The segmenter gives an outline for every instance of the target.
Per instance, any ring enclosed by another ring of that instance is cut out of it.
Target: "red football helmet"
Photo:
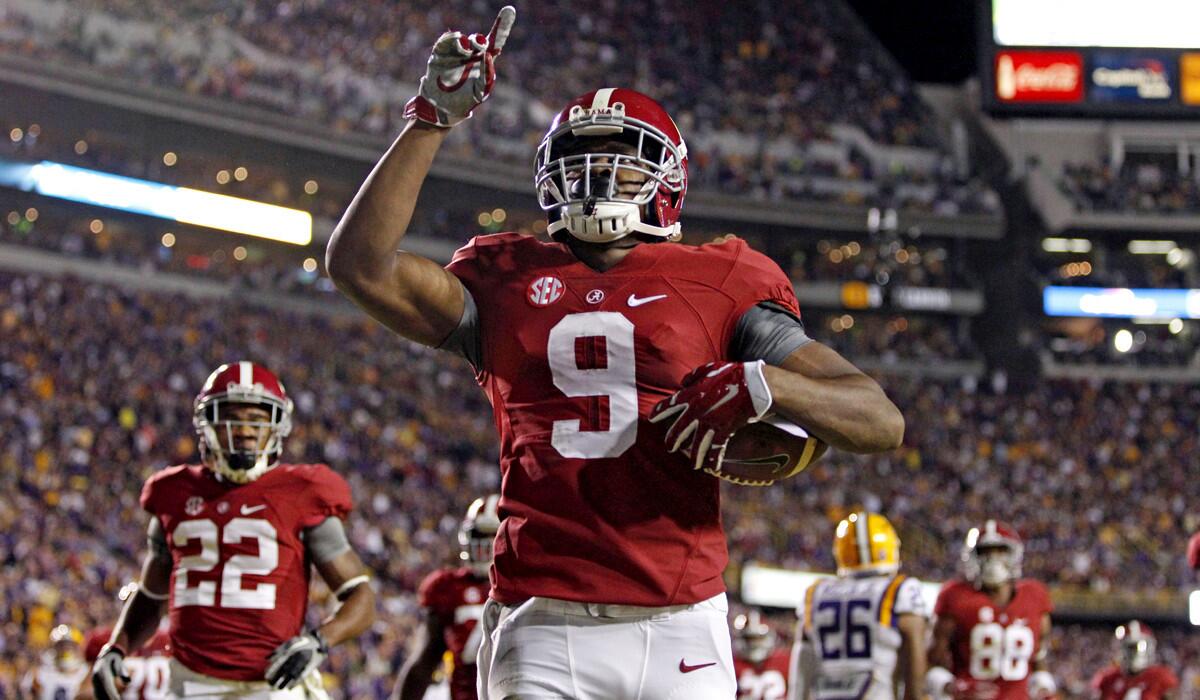
[[[1137,674],[1154,664],[1156,652],[1156,640],[1149,627],[1137,620],[1132,620],[1116,628],[1115,637],[1118,646],[1119,662],[1124,671],[1129,674]]]
[[[738,615],[734,622],[734,651],[737,656],[754,664],[760,663],[769,657],[776,645],[776,634],[767,622],[762,619],[761,613],[757,610],[753,610],[748,613]]]
[[[982,528],[972,528],[968,533],[962,553],[962,564],[964,577],[979,587],[995,587],[1017,579],[1021,576],[1023,555],[1023,543],[1014,529],[996,520],[987,520]]]
[[[282,453],[283,439],[290,433],[293,404],[277,376],[262,365],[247,361],[223,364],[210,375],[195,400],[193,422],[200,439],[201,452],[205,465],[233,483],[246,483],[254,480],[276,465]],[[232,419],[228,413],[230,406],[247,405],[263,408],[270,413],[270,419],[265,421],[241,421]],[[258,438],[252,448],[238,447],[236,433],[243,426],[257,430]]]
[[[479,576],[487,576],[492,562],[494,542],[500,523],[498,508],[499,494],[491,494],[475,500],[470,506],[460,526],[458,537],[461,548],[460,559]]]
[[[548,213],[550,235],[564,230],[579,239],[590,242],[610,242],[635,232],[676,241],[681,236],[679,219],[688,181],[687,148],[677,127],[667,111],[653,99],[639,92],[623,88],[602,88],[575,98],[556,116],[537,150],[535,184],[542,209]],[[596,140],[598,150],[589,150],[585,137]],[[621,191],[621,185],[639,188],[635,191]]]

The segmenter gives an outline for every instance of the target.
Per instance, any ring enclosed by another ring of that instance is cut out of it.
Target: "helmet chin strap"
[[[559,208],[559,220],[549,223],[546,233],[551,234],[564,230],[579,240],[592,243],[605,243],[615,241],[634,233],[641,233],[673,241],[679,240],[681,226],[677,223],[669,227],[656,226],[643,221],[641,207],[632,202],[598,200],[594,195],[580,202],[572,202]]]

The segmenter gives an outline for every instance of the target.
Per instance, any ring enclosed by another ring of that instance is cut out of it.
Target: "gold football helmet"
[[[899,554],[900,540],[895,530],[886,517],[880,514],[862,511],[851,514],[838,524],[835,535],[833,550],[839,576],[847,576],[862,572],[877,573],[894,573],[899,570],[900,561]]]

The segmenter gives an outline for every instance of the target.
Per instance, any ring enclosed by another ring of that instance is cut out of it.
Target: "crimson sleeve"
[[[743,315],[753,307],[764,302],[772,303],[788,314],[800,319],[800,308],[791,282],[775,262],[763,254],[748,247],[744,241],[737,240],[734,262],[721,285],[721,290],[733,300],[734,308],[723,331],[720,348],[729,349],[737,326]]]
[[[424,578],[418,589],[417,595],[419,605],[424,608],[429,608],[437,612],[441,606],[441,591],[445,577],[444,572],[439,570],[431,573]]]
[[[89,664],[94,662],[99,656],[100,650],[108,641],[112,633],[112,629],[108,627],[92,629],[86,637],[84,647],[84,655],[85,659]]]
[[[158,514],[157,484],[159,480],[156,475],[152,476],[144,483],[139,499],[139,503],[144,510],[154,515]]]
[[[949,612],[951,594],[953,582],[950,582],[943,585],[936,599],[934,609],[934,614],[939,617],[944,616]]]
[[[354,506],[349,485],[344,478],[325,465],[316,465],[311,478],[309,491],[311,502],[308,512],[304,514],[302,528],[310,528],[320,524],[328,517],[335,517],[345,519]]]

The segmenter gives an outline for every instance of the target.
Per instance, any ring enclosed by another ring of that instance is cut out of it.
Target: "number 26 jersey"
[[[811,644],[817,660],[816,678],[804,680],[816,700],[894,700],[894,675],[903,638],[897,626],[899,616],[907,614],[926,616],[929,611],[922,595],[920,580],[900,574],[824,579],[813,584],[806,592],[804,605],[801,611],[805,644]]]
[[[458,251],[447,269],[461,280],[477,306],[479,348],[477,379],[493,406],[500,443],[502,523],[495,542],[492,597],[509,604],[539,596],[587,602],[655,606],[696,603],[723,592],[727,549],[720,521],[719,480],[693,469],[684,455],[667,453],[661,428],[645,421],[652,406],[678,389],[683,376],[706,362],[725,360],[740,315],[760,302],[772,302],[798,317],[799,310],[790,281],[775,264],[738,239],[697,247],[664,242],[637,244],[618,265],[600,273],[586,266],[564,245],[515,234],[480,236]]]

